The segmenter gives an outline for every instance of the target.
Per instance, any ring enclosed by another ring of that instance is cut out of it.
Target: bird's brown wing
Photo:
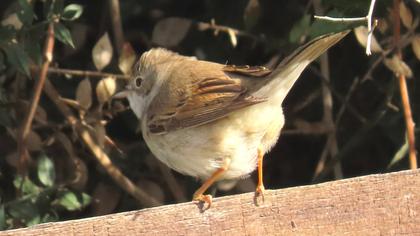
[[[221,65],[215,69],[221,73],[203,73],[203,75],[216,75],[207,77],[199,75],[192,76],[196,78],[194,81],[183,83],[178,81],[176,88],[170,82],[162,85],[161,89],[149,108],[147,116],[147,125],[150,132],[156,134],[163,134],[174,130],[202,125],[224,117],[233,111],[265,101],[265,98],[259,98],[251,96],[247,93],[247,88],[242,84],[240,79],[233,79],[223,72],[224,65]],[[243,74],[247,70],[242,67]],[[258,72],[253,68],[253,74]],[[165,95],[172,93],[170,96]],[[190,77],[191,75],[184,75]],[[166,99],[170,97],[171,100]]]

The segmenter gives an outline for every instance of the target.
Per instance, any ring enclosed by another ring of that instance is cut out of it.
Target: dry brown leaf
[[[73,188],[80,191],[85,189],[88,180],[89,174],[88,169],[86,165],[83,160],[78,157],[74,156],[71,160],[73,162],[74,168],[72,175],[72,179],[70,185]]]
[[[92,51],[92,58],[96,68],[100,71],[107,66],[110,62],[112,58],[113,54],[113,50],[112,46],[108,33],[105,33],[97,42],[94,47]]]
[[[185,37],[189,30],[192,23],[189,19],[174,17],[169,17],[171,18],[166,18],[159,21],[156,25],[153,30],[152,37],[152,42],[158,45],[168,47],[172,47],[178,45]]]
[[[35,112],[34,120],[42,124],[47,124],[47,113],[39,103],[38,105]],[[22,100],[18,100],[16,104],[16,109],[18,113],[18,115],[24,115],[28,110],[30,106],[30,105],[29,101]]]
[[[385,34],[386,32],[389,28],[388,21],[386,19],[382,18],[380,18],[379,20],[378,18],[376,29],[378,29],[380,33]]]
[[[396,76],[404,75],[407,78],[411,78],[413,74],[412,75],[412,71],[408,65],[397,56],[395,55],[391,58],[386,58],[384,61],[385,66],[389,68],[392,72],[393,71]]]
[[[420,60],[420,34],[416,34],[413,39],[411,43],[412,49],[414,53],[415,54],[417,59]]]
[[[47,124],[47,113],[40,104],[38,104],[34,118],[36,121],[42,124]]]
[[[109,78],[102,79],[102,80],[98,82],[96,89],[96,93],[98,100],[100,104],[103,104],[108,101],[111,97],[116,91],[117,86],[116,81],[114,78],[108,77]]]
[[[102,182],[100,182],[95,188],[93,192],[92,198],[93,200],[91,206],[92,208],[91,213],[96,216],[101,215],[112,213],[117,206],[120,200],[121,194],[119,190],[115,187]]]
[[[66,151],[68,155],[69,155],[72,159],[75,155],[74,151],[73,146],[69,138],[63,133],[59,131],[55,133],[55,136],[57,139],[62,145]]]
[[[28,135],[26,143],[26,146],[29,151],[41,151],[42,149],[42,141],[40,137],[35,131],[31,130]]]
[[[230,40],[231,43],[234,48],[237,46],[237,38],[236,34],[234,30],[229,28],[228,31],[229,36]]]
[[[13,152],[6,155],[5,159],[8,164],[13,167],[17,168],[19,164],[19,159],[18,154],[17,152]]]
[[[12,26],[15,30],[20,30],[22,28],[23,24],[19,18],[17,14],[18,13],[14,13],[9,15],[1,21],[1,25],[4,26],[8,26],[8,25]]]
[[[129,42],[127,42],[123,45],[121,54],[119,58],[119,65],[118,63],[120,70],[124,73],[122,74],[129,75],[131,72],[132,67],[134,64],[136,59],[136,55],[134,50]]]
[[[83,109],[88,110],[92,104],[92,89],[90,81],[87,77],[86,79],[82,80],[79,84],[76,91],[76,100]]]
[[[159,202],[163,202],[165,197],[164,193],[161,187],[156,183],[146,179],[141,179],[136,182],[136,185],[143,190],[148,193],[153,197]]]
[[[367,40],[369,31],[368,30],[366,26],[360,26],[356,28],[355,27],[354,31],[356,38],[360,45],[366,48],[367,44]],[[383,51],[383,50],[376,39],[374,35],[372,35],[371,50],[374,53],[378,53]]]
[[[407,7],[403,1],[401,1],[400,4],[399,8],[400,10],[400,17],[403,24],[406,28],[411,29],[412,27],[413,21],[413,17],[411,11]]]
[[[260,4],[258,0],[249,0],[247,5],[244,11],[244,22],[247,29],[250,29],[254,27],[257,23],[260,16],[261,10]]]

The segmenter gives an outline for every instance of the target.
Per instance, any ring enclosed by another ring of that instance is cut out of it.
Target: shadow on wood
[[[420,170],[415,170],[385,174],[373,175],[308,186],[266,191],[265,202],[260,206],[255,206],[253,201],[254,193],[250,193],[214,199],[211,209],[201,213],[196,204],[190,203],[179,204],[90,218],[37,225],[33,227],[1,232],[0,236],[11,235],[149,235],[282,235],[393,235],[420,235]]]

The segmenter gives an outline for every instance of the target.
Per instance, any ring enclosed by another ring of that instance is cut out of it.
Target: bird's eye
[[[137,88],[140,87],[143,81],[144,80],[140,77],[136,77],[134,83]]]

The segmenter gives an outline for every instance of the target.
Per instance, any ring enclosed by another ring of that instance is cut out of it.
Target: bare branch
[[[41,93],[47,76],[47,72],[50,64],[52,60],[53,51],[54,47],[54,26],[52,21],[48,27],[47,36],[45,40],[44,49],[44,61],[40,71],[39,72],[39,77],[35,84],[34,92],[28,112],[27,112],[19,134],[18,143],[19,163],[18,168],[18,172],[23,175],[26,171],[26,161],[28,157],[28,153],[26,149],[26,144],[28,136],[30,132],[32,123],[40,98]]]

